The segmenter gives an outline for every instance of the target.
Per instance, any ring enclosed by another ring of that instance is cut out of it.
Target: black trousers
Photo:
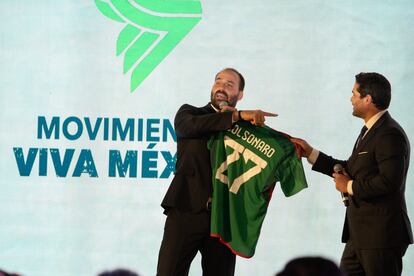
[[[164,234],[159,253],[157,272],[157,276],[184,276],[188,275],[191,263],[199,250],[201,254],[202,261],[203,276],[234,276],[236,256],[224,245],[216,238],[210,237],[210,211],[205,211],[195,214],[183,212],[173,208],[168,212],[164,230]]]
[[[408,245],[398,247],[371,249],[358,249],[353,246],[352,241],[348,241],[345,246],[341,260],[340,266],[341,270],[345,272],[347,276],[400,276],[402,272],[402,259],[407,249]]]

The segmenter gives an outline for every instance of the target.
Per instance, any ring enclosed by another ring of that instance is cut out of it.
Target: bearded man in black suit
[[[207,148],[207,142],[212,134],[219,131],[230,129],[233,123],[241,119],[249,121],[253,124],[263,126],[266,116],[276,115],[258,110],[237,111],[235,107],[238,101],[242,99],[245,81],[242,75],[236,70],[232,68],[227,68],[216,74],[211,93],[211,102],[203,107],[195,107],[184,103],[178,111],[175,118],[174,125],[177,138],[177,158],[175,175],[161,204],[167,217],[158,260],[157,275],[162,276],[179,276],[188,275],[190,264],[199,250],[202,256],[202,263],[203,275],[208,276],[234,275],[235,263],[235,255],[217,238],[210,237],[210,209],[212,189],[212,171],[210,163],[210,154]]]
[[[402,128],[390,115],[387,110],[391,99],[391,85],[385,77],[377,73],[361,73],[356,76],[351,99],[353,110],[353,115],[364,120],[365,124],[356,142],[351,155],[346,161],[340,161],[314,149],[305,141],[301,139],[291,139],[303,148],[303,154],[313,166],[313,170],[333,176],[337,191],[349,194],[349,204],[347,208],[342,237],[342,242],[346,243],[341,260],[341,268],[347,275],[386,276],[402,275],[402,259],[409,244],[413,244],[413,237],[409,218],[407,212],[405,197],[406,178],[410,159],[410,146],[407,136]],[[341,164],[345,170],[343,174],[334,172],[333,168],[337,164]]]

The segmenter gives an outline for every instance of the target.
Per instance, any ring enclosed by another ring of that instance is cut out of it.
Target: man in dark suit
[[[244,77],[236,70],[229,67],[217,73],[211,92],[211,102],[203,107],[196,107],[185,104],[178,110],[174,123],[177,140],[177,158],[175,175],[169,188],[161,204],[167,217],[158,260],[157,275],[161,276],[188,275],[190,264],[199,250],[202,256],[203,275],[207,276],[234,275],[235,263],[235,255],[223,244],[216,238],[210,237],[210,209],[212,189],[212,175],[210,161],[210,154],[207,148],[207,142],[212,134],[219,131],[230,129],[233,123],[241,119],[248,121],[256,125],[264,125],[265,117],[274,115],[260,110],[248,111],[237,111],[235,108],[237,101],[243,99]]]
[[[342,237],[342,241],[346,244],[341,260],[341,268],[349,275],[385,276],[402,275],[402,258],[409,244],[413,243],[412,231],[406,208],[405,193],[406,178],[410,159],[410,146],[406,134],[399,124],[391,117],[387,110],[391,99],[391,85],[385,77],[377,73],[361,73],[356,76],[356,81],[353,88],[351,100],[353,108],[353,115],[363,119],[365,124],[348,160],[344,161],[337,160],[312,148],[307,142],[301,139],[292,139],[293,142],[300,144],[303,150],[303,154],[313,166],[313,170],[333,176],[338,191],[349,194],[349,204],[347,208]],[[333,168],[336,164],[341,164],[345,169],[344,173],[334,173]]]

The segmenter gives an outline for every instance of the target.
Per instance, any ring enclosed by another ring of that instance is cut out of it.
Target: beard
[[[237,97],[232,97],[234,98],[229,97],[227,93],[226,92],[217,90],[216,92],[211,91],[211,104],[216,108],[220,110],[220,103],[224,102],[228,103],[224,106],[228,106],[235,107],[237,103]],[[217,93],[220,93],[226,95],[225,97],[221,96],[218,96]]]
[[[352,112],[352,115],[359,118],[363,118],[362,113],[356,109],[354,108]]]

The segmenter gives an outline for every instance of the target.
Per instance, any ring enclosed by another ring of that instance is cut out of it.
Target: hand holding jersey
[[[307,158],[312,165],[312,170],[334,177],[336,190],[349,194],[349,203],[347,207],[342,235],[342,242],[346,243],[341,260],[341,268],[348,275],[385,276],[400,276],[402,272],[402,258],[409,244],[413,244],[413,236],[410,221],[408,217],[405,195],[406,181],[410,158],[410,143],[404,130],[390,115],[387,110],[391,99],[391,86],[388,80],[380,74],[374,72],[370,73],[361,73],[355,76],[355,82],[352,91],[351,101],[353,109],[352,115],[364,120],[364,125],[353,147],[352,152],[347,160],[339,160],[314,149],[304,140],[295,138],[290,140],[302,147],[302,156]],[[334,169],[337,164],[342,165],[348,174],[334,173]]]

